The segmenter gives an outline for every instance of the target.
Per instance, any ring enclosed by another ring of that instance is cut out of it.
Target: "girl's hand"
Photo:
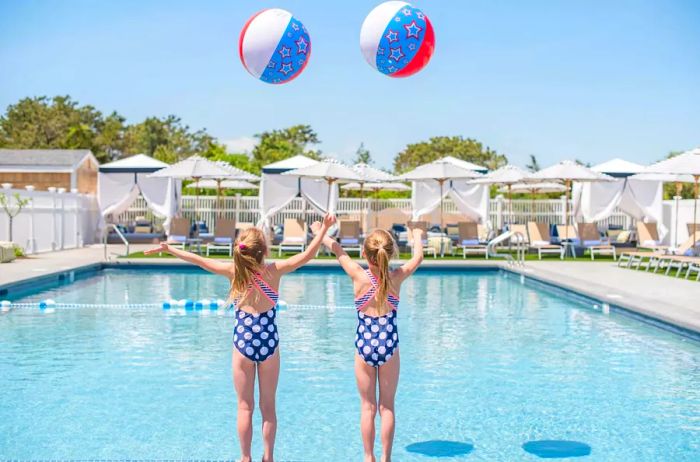
[[[149,255],[157,253],[161,253],[163,252],[170,253],[170,245],[165,242],[161,242],[158,247],[144,251],[144,255]]]
[[[336,216],[329,213],[324,216],[323,222],[323,226],[326,230],[328,229],[336,223]]]
[[[320,222],[316,221],[317,222],[312,223],[310,227],[312,232],[314,236],[319,234],[319,233],[321,230],[321,226],[322,226]]]

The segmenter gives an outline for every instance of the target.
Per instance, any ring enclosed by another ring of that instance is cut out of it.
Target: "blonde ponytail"
[[[364,245],[365,255],[370,262],[378,268],[378,285],[375,297],[377,304],[376,309],[379,315],[383,315],[388,312],[387,303],[388,294],[394,290],[390,275],[389,267],[389,263],[396,251],[396,245],[391,235],[387,232],[383,230],[374,230],[366,239]]]
[[[263,265],[264,258],[266,251],[265,239],[261,231],[256,228],[250,228],[241,233],[234,244],[233,253],[234,270],[229,293],[228,302],[229,304],[235,300],[245,297],[252,282],[254,275],[260,271]],[[259,294],[255,291],[256,296]]]

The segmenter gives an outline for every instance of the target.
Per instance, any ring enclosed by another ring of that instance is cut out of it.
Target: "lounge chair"
[[[579,243],[589,251],[591,256],[591,260],[594,260],[596,253],[600,255],[612,255],[614,260],[616,260],[616,248],[606,240],[602,239],[595,223],[578,223],[578,229]]]
[[[294,251],[303,252],[307,243],[308,232],[306,223],[300,219],[285,219],[284,224],[283,239],[278,246],[278,256],[281,256],[282,251]]]
[[[691,265],[700,261],[700,257],[697,257],[696,248],[700,240],[700,230],[693,235],[689,237],[683,245],[678,248],[672,253],[668,253],[661,255],[655,255],[650,257],[649,268],[654,263],[654,272],[664,268],[666,269],[665,274],[668,275],[671,269],[678,268],[677,277],[681,275],[683,269],[687,267],[689,269]]]
[[[409,231],[412,229],[421,229],[423,232],[425,237],[422,241],[423,245],[423,250],[424,254],[426,253],[431,254],[436,258],[436,251],[434,247],[430,246],[427,237],[427,233],[428,223],[423,221],[416,221],[414,222],[409,222],[408,225],[409,230],[408,235],[408,246],[413,250],[412,233]]]
[[[140,216],[135,218],[134,225],[134,234],[153,234],[153,224],[143,216]]]
[[[700,260],[698,260],[690,263],[688,268],[686,274],[685,278],[688,279],[692,272],[697,273],[696,280],[696,281],[700,281]]]
[[[537,222],[528,222],[527,227],[527,233],[529,237],[529,249],[538,251],[538,259],[542,259],[542,254],[559,254],[561,259],[563,259],[565,250],[564,246],[557,244],[553,244],[549,230],[549,226],[547,223]]]
[[[691,223],[687,223],[687,227],[688,233],[689,235],[695,231],[696,232],[700,232],[700,223],[695,223],[697,224]]]
[[[456,249],[461,249],[463,254],[463,258],[466,258],[467,254],[484,254],[485,258],[488,259],[487,245],[483,244],[479,237],[478,227],[476,223],[472,222],[461,222],[457,223],[459,235],[457,244],[453,249],[453,256]]]
[[[628,264],[624,265],[628,268],[635,264],[635,269],[639,269],[641,265],[646,263],[646,270],[648,271],[652,269],[656,272],[663,267],[663,263],[672,256],[684,256],[692,250],[700,239],[700,231],[688,238],[682,245],[675,249],[670,249],[666,247],[653,251],[631,251],[621,253],[618,260],[618,266],[622,266],[623,262]]]
[[[16,257],[14,245],[12,242],[4,241],[0,243],[0,263],[8,263],[13,261]]]
[[[172,247],[179,248],[186,251],[187,241],[190,235],[190,221],[186,218],[173,218],[170,227],[170,232],[167,238],[167,243]]]
[[[351,220],[341,220],[339,224],[339,230],[338,239],[341,246],[346,252],[357,252],[359,256],[362,252],[362,248],[360,240],[361,236],[361,229],[359,221]]]
[[[218,219],[216,225],[215,231],[213,235],[213,241],[208,243],[206,252],[207,256],[215,252],[223,251],[227,252],[229,256],[232,256],[233,246],[236,234],[236,221],[233,219]]]
[[[385,209],[378,213],[377,214],[377,228],[386,230],[390,232],[395,224],[406,225],[409,219],[409,214],[397,208],[388,208],[390,209]]]
[[[659,251],[666,249],[668,247],[662,245],[659,237],[657,225],[655,222],[645,223],[641,221],[637,221],[636,227],[638,240],[638,248],[643,249],[649,249]]]

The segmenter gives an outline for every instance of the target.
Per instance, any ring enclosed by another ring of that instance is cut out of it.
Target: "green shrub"
[[[23,248],[17,245],[15,245],[14,248],[15,257],[25,257],[25,253]]]

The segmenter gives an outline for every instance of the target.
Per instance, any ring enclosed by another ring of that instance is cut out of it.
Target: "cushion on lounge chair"
[[[187,238],[186,236],[182,235],[171,235],[168,240],[171,242],[186,242]]]
[[[343,245],[352,245],[359,244],[359,239],[353,238],[341,238],[340,240],[340,244]]]
[[[658,241],[652,240],[646,240],[642,242],[642,246],[658,246],[660,243]]]
[[[583,242],[583,246],[599,246],[605,244],[600,240],[584,240]]]
[[[631,235],[631,231],[621,231],[621,232],[617,234],[616,239],[615,238],[616,243],[625,243],[629,241]]]
[[[546,246],[552,244],[548,241],[542,240],[532,241],[532,245],[536,247],[539,246]]]
[[[481,242],[477,239],[464,239],[466,240],[462,240],[461,245],[479,245],[480,243]]]
[[[306,240],[304,237],[290,236],[292,237],[288,237],[284,238],[284,243],[299,243],[301,244],[306,242]]]
[[[213,241],[216,244],[231,244],[233,243],[233,239],[229,237],[215,237]]]

